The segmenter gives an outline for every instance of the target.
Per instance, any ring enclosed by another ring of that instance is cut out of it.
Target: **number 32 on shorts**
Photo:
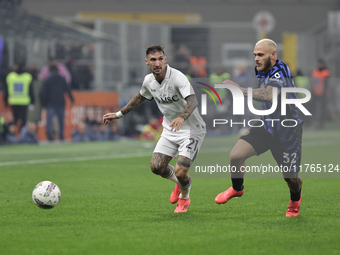
[[[286,152],[283,152],[283,163],[288,164],[295,164],[296,162],[297,153],[295,152],[290,154]]]

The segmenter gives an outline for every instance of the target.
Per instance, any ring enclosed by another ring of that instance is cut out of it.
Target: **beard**
[[[269,70],[271,67],[271,60],[269,56],[266,62],[265,61],[264,69],[269,71]]]
[[[258,72],[262,72],[266,73],[270,70],[271,66],[271,60],[269,56],[265,61],[262,68],[256,67],[256,68]]]
[[[271,60],[269,56],[268,58],[264,63],[263,67],[261,71],[266,73],[270,70],[271,66]]]

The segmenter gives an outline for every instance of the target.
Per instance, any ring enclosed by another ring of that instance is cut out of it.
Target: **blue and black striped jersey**
[[[281,122],[286,119],[292,119],[296,121],[300,126],[303,121],[299,119],[296,105],[287,105],[286,114],[284,117],[281,113],[281,94],[279,94],[278,99],[278,103],[277,108],[272,114],[268,115],[263,115],[259,118],[264,122],[264,128],[276,139],[282,142],[289,142],[293,138],[295,131],[296,127],[285,127],[288,126],[293,126],[295,122],[291,121],[291,124],[287,121],[285,126],[281,126]],[[262,72],[256,72],[256,76],[258,79],[258,86],[261,88],[265,88],[268,86],[277,87],[281,92],[281,88],[286,87],[295,87],[292,75],[287,65],[282,62],[277,60],[276,64],[271,68],[267,74],[265,74]],[[263,102],[264,110],[268,110],[272,107],[272,103]],[[298,94],[294,93],[287,93],[287,97],[290,99],[296,99]],[[275,119],[280,121],[267,121],[271,119],[271,120]]]

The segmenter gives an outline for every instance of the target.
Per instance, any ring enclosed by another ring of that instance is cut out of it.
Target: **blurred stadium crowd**
[[[64,140],[65,96],[73,104],[77,102],[73,95],[75,91],[92,91],[101,89],[96,78],[98,69],[102,69],[103,78],[122,75],[119,70],[128,69],[127,82],[132,84],[121,83],[124,90],[119,91],[118,87],[107,87],[103,86],[104,90],[116,90],[122,94],[120,104],[125,106],[127,97],[121,92],[129,92],[131,84],[138,88],[141,84],[144,73],[140,70],[147,71],[140,53],[140,47],[133,42],[128,45],[126,61],[133,63],[126,69],[118,53],[117,62],[113,57],[120,49],[110,42],[108,48],[112,48],[114,52],[109,52],[105,46],[97,48],[96,41],[85,39],[81,42],[75,42],[76,38],[72,38],[71,43],[63,38],[71,35],[77,38],[78,32],[72,31],[58,41],[60,27],[47,21],[37,20],[47,34],[49,29],[53,30],[53,44],[48,44],[47,56],[35,59],[35,64],[25,65],[32,51],[40,53],[39,49],[43,44],[36,43],[30,49],[28,41],[23,43],[18,40],[6,40],[6,36],[12,38],[8,31],[15,28],[8,29],[4,27],[9,17],[0,26],[0,47],[1,51],[0,90],[3,95],[3,103],[7,110],[11,109],[11,114],[0,115],[0,144],[39,143],[37,133],[39,124],[43,121],[46,135],[48,141]],[[178,39],[171,42],[165,50],[170,65],[184,73],[193,85],[201,80],[212,85],[220,83],[226,79],[231,79],[244,87],[253,87],[257,84],[254,75],[253,64],[249,64],[249,59],[241,60],[228,66],[223,65],[213,61],[208,53],[209,42],[202,39],[204,33],[208,34],[206,28],[199,29],[181,28],[176,27],[172,31],[178,32]],[[155,102],[146,102],[133,112],[108,126],[101,124],[103,113],[117,110],[114,106],[100,107],[95,105],[78,107],[77,113],[79,115],[72,131],[71,141],[78,142],[116,140],[122,137],[157,140],[162,130],[161,123],[162,117]],[[297,87],[306,88],[312,92],[312,100],[305,106],[313,113],[313,118],[305,117],[305,127],[323,128],[325,123],[338,120],[340,114],[337,104],[336,96],[339,92],[337,81],[330,82],[330,77],[338,77],[328,69],[327,62],[322,58],[314,65],[315,69],[305,73],[298,67],[295,73],[295,82]],[[224,106],[215,106],[213,101],[209,99],[208,115],[204,117],[208,125],[208,130],[212,119],[217,118],[229,119],[238,117],[232,115],[232,95],[223,89],[218,91]],[[13,8],[22,2],[18,1],[0,1],[0,8]],[[222,128],[229,133],[238,131],[242,126]],[[97,49],[102,52],[102,62],[95,62]],[[136,34],[139,27],[135,24],[130,24],[132,36]],[[244,119],[258,118],[246,111]],[[22,26],[34,21],[34,17],[24,21]],[[1,9],[0,14],[4,16],[9,14]],[[112,26],[119,32],[118,26],[115,22]],[[196,90],[198,100],[202,91]],[[135,62],[143,67],[135,68]],[[26,19],[28,14],[19,14]],[[105,60],[112,66],[105,66]],[[101,79],[105,82],[116,81]],[[196,38],[201,40],[198,46]],[[214,128],[220,135],[219,128]],[[197,31],[187,35],[191,31]],[[11,57],[9,51],[13,52]],[[115,69],[118,64],[119,68]]]

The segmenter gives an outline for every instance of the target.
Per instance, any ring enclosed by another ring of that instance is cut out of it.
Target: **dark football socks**
[[[294,193],[290,192],[291,196],[291,200],[294,201],[299,201],[301,196],[301,188],[300,191],[296,193]]]
[[[232,178],[231,181],[232,179],[232,184],[233,188],[237,191],[242,191],[244,188],[243,184],[244,180],[243,178]]]

